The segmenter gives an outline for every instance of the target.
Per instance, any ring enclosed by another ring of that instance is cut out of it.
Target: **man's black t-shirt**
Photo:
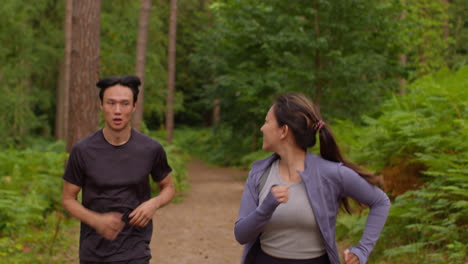
[[[101,213],[112,212],[129,213],[142,203],[150,199],[150,191],[149,174],[157,182],[163,180],[172,170],[168,164],[165,151],[159,142],[137,131],[132,129],[130,139],[124,145],[116,146],[112,145],[105,140],[102,130],[98,131],[78,142],[72,149],[63,179],[82,188],[82,202],[83,206],[93,211]],[[142,228],[127,225],[114,241],[110,241],[105,239],[88,225],[81,223],[80,244],[80,261],[97,261],[105,262],[129,260],[151,256],[149,245],[152,233],[152,221],[146,227]]]

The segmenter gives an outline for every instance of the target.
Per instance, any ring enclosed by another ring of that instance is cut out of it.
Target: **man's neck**
[[[106,141],[112,145],[117,146],[119,146],[125,144],[130,139],[131,133],[131,127],[129,126],[126,128],[122,130],[118,131],[113,130],[106,126],[103,129],[103,134]]]

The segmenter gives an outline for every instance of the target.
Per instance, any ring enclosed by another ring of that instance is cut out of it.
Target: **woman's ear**
[[[283,139],[287,137],[289,133],[289,129],[288,125],[284,125],[281,127],[281,131],[280,138]]]

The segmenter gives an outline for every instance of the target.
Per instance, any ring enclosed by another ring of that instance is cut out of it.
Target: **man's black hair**
[[[138,96],[139,92],[139,88],[138,88],[141,84],[139,77],[132,75],[129,75],[125,76],[121,76],[123,77],[115,76],[114,76],[102,79],[97,82],[96,86],[100,89],[99,96],[102,103],[103,99],[104,91],[109,87],[119,84],[123,86],[125,86],[131,89],[133,94],[133,98],[134,98],[133,102],[136,103]]]

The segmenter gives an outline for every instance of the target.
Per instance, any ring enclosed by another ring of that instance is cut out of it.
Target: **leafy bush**
[[[468,133],[468,125],[465,118],[468,112],[468,66],[455,73],[445,69],[433,75],[424,77],[410,85],[408,95],[404,97],[394,97],[386,102],[381,109],[381,115],[375,118],[365,117],[366,127],[357,128],[346,122],[341,123],[342,127],[336,130],[349,133],[344,136],[352,147],[351,156],[359,161],[379,170],[385,167],[394,166],[399,162],[404,161],[408,164],[422,164],[426,169],[422,171],[424,184],[421,189],[409,191],[396,198],[391,209],[388,221],[376,250],[381,252],[371,255],[376,259],[380,255],[389,260],[399,263],[462,263],[467,261],[467,250],[468,232],[466,226],[468,219],[468,142],[465,137]],[[350,137],[358,138],[354,142]]]
[[[0,191],[1,195],[0,204],[0,232],[6,234],[14,234],[22,228],[32,224],[37,226],[41,225],[43,217],[49,213],[60,208],[61,194],[61,190],[60,186],[62,181],[61,177],[65,160],[67,156],[65,153],[51,152],[40,152],[29,150],[19,150],[10,149],[0,153]]]
[[[2,27],[0,34],[1,47],[0,52],[0,92],[2,100],[0,107],[0,146],[16,145],[23,144],[24,137],[34,134],[50,134],[51,129],[50,125],[53,121],[55,90],[59,67],[64,43],[63,30],[64,2],[53,0],[39,0],[30,5],[28,1],[20,0],[13,1],[2,1],[2,8],[0,8],[0,23]]]
[[[6,261],[1,263],[63,263],[60,259],[50,257],[59,251],[63,252],[64,248],[68,249],[69,243],[65,242],[71,238],[63,233],[71,224],[63,217],[61,207],[61,178],[67,154],[63,152],[65,146],[61,141],[48,145],[35,146],[35,150],[30,149],[22,150],[8,149],[0,153],[0,257]]]
[[[181,195],[185,190],[189,188],[187,171],[186,168],[186,163],[188,162],[189,158],[188,152],[181,147],[177,144],[168,144],[166,140],[166,132],[162,130],[154,131],[150,131],[145,128],[142,132],[152,137],[160,142],[163,146],[166,152],[169,164],[173,170],[171,173],[174,181],[176,192]]]
[[[176,131],[174,139],[176,144],[187,150],[190,154],[213,164],[228,166],[234,166],[244,168],[248,168],[253,161],[264,158],[270,154],[262,151],[252,152],[252,149],[257,150],[258,146],[252,146],[251,140],[239,134],[234,133],[229,127],[219,126],[211,129],[205,128],[181,128]]]

